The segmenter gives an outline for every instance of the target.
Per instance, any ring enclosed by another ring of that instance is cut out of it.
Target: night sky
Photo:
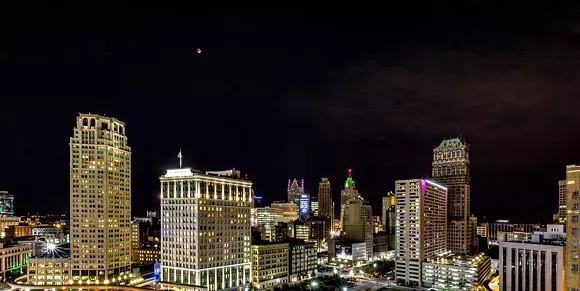
[[[565,177],[565,165],[580,163],[580,22],[572,22],[575,10],[534,6],[511,9],[484,8],[483,4],[449,10],[442,6],[428,14],[391,11],[381,15],[322,17],[281,16],[213,17],[158,15],[70,19],[50,16],[3,20],[0,54],[0,188],[16,194],[16,214],[69,211],[69,142],[78,112],[105,114],[125,121],[132,153],[133,188],[132,195],[133,216],[144,216],[144,211],[158,207],[159,176],[178,165],[177,153],[182,149],[185,165],[204,170],[221,170],[234,167],[247,174],[267,203],[286,198],[287,178],[306,178],[306,189],[314,195],[321,177],[329,177],[336,200],[350,167],[359,190],[373,205],[374,215],[380,215],[380,198],[394,187],[395,180],[430,176],[432,151],[445,137],[462,135],[471,146],[472,213],[480,217],[509,219],[526,222],[549,222],[557,209],[557,181]]]

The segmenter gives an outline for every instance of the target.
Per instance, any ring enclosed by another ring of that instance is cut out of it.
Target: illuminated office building
[[[310,194],[306,193],[304,193],[300,195],[299,208],[299,218],[302,219],[308,219],[310,215]]]
[[[469,220],[470,214],[470,167],[469,146],[463,142],[458,138],[444,139],[440,145],[433,150],[432,175],[434,181],[448,188],[447,212],[448,211],[447,249],[458,254],[469,254],[472,249],[475,230]]]
[[[319,206],[318,197],[310,197],[310,212],[312,216],[319,217]]]
[[[342,237],[355,241],[366,242],[366,258],[369,260],[373,258],[373,245],[374,223],[372,215],[372,209],[369,203],[361,198],[349,200],[348,204],[344,205],[344,219],[342,223]]]
[[[282,211],[282,222],[288,222],[299,219],[298,212],[298,204],[297,204],[293,202],[286,202],[279,201],[271,203],[271,207],[273,209],[278,209]]]
[[[566,223],[567,211],[567,193],[566,180],[560,180],[562,181],[558,181],[558,202],[559,200],[558,209],[558,215],[557,213],[558,221],[556,221],[560,224],[564,224]]]
[[[395,227],[396,221],[396,214],[395,210],[396,206],[395,196],[393,192],[389,192],[386,197],[382,197],[382,212],[381,218],[383,226],[383,231],[385,231],[389,234],[394,234]]]
[[[431,181],[423,179],[413,179],[411,180],[398,180],[395,184],[395,191],[397,206],[397,218],[395,250],[396,254],[395,263],[395,277],[397,281],[416,286],[422,286],[422,264],[426,259],[446,252],[446,239],[447,217],[446,213],[447,201],[447,189]]]
[[[101,282],[123,281],[130,274],[131,254],[131,149],[128,145],[125,124],[117,119],[93,114],[79,114],[70,142],[70,238],[71,276],[74,281],[81,279],[90,283]]]
[[[252,182],[240,178],[240,172],[235,170],[203,173],[195,169],[183,168],[184,169],[167,170],[166,174],[160,177],[161,185],[161,224],[162,228],[161,267],[161,281],[206,287],[208,291],[248,288],[251,281],[251,233],[250,216],[252,205]]]
[[[564,270],[566,286],[566,291],[575,291],[580,290],[579,250],[580,232],[580,225],[579,221],[580,211],[579,205],[580,201],[580,165],[568,165],[566,168],[567,208],[566,231],[566,239],[567,241],[565,251],[565,268]]]
[[[300,187],[297,179],[294,179],[292,182],[289,178],[288,183],[288,187],[287,191],[288,197],[288,201],[286,202],[291,202],[297,204],[297,206],[300,202],[301,194],[304,194],[304,179],[302,179]]]
[[[14,195],[11,194],[7,191],[0,191],[0,216],[6,216],[10,217],[14,216]]]

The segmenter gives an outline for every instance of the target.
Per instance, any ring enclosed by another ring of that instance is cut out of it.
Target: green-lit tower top
[[[346,181],[345,182],[345,190],[354,190],[355,188],[355,183],[353,178],[352,177],[352,169],[349,168],[348,171],[348,177]]]

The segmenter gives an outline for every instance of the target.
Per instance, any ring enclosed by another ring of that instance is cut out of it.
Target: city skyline
[[[547,223],[558,209],[557,182],[565,178],[564,165],[580,163],[580,154],[574,149],[580,137],[568,134],[578,127],[575,110],[580,105],[577,84],[579,65],[572,61],[579,57],[574,42],[578,37],[578,20],[560,15],[568,9],[559,9],[557,18],[544,9],[532,9],[526,17],[459,16],[443,11],[432,17],[403,17],[357,18],[347,22],[336,18],[313,19],[271,18],[152,17],[145,23],[112,18],[106,25],[39,17],[5,35],[7,41],[0,55],[0,75],[3,79],[0,131],[6,136],[0,144],[0,189],[14,193],[17,215],[40,212],[69,212],[66,204],[68,155],[65,139],[71,134],[67,126],[78,112],[90,112],[118,118],[131,126],[127,134],[133,143],[133,207],[135,215],[157,206],[159,186],[156,180],[165,169],[177,165],[176,153],[182,148],[184,165],[196,168],[236,168],[244,170],[266,202],[284,199],[287,178],[305,178],[307,192],[314,194],[319,180],[326,176],[333,186],[333,201],[339,201],[339,191],[347,169],[351,167],[359,189],[379,213],[380,198],[393,189],[395,180],[411,177],[430,177],[432,149],[447,137],[463,136],[471,146],[471,213],[479,217]],[[23,175],[37,165],[51,165],[32,183]],[[532,211],[510,207],[524,200]],[[38,141],[44,141],[42,152],[34,148]],[[400,27],[400,21],[418,24]],[[43,201],[28,204],[21,201]]]

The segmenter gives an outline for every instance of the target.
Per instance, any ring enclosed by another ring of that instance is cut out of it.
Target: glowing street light
[[[311,284],[312,287],[317,287],[318,285],[317,281],[312,281]]]
[[[376,268],[377,266],[376,262],[375,264],[374,262],[373,267]]]
[[[342,289],[343,291],[347,291],[349,289],[347,287],[343,287]]]
[[[46,246],[49,251],[54,251],[56,247],[57,246],[53,243],[48,243],[47,246]]]

